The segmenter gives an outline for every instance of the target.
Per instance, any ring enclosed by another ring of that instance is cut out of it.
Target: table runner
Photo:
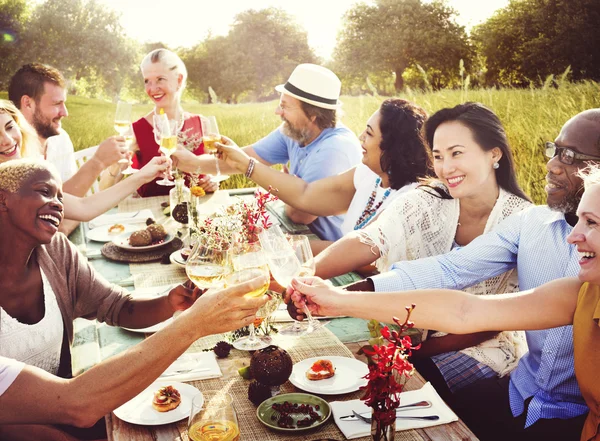
[[[251,382],[240,377],[237,371],[240,367],[249,365],[250,357],[248,352],[233,349],[228,358],[218,360],[224,376],[220,378],[190,382],[200,390],[225,390],[232,394],[241,432],[240,440],[249,441],[309,440],[324,438],[343,439],[343,436],[335,424],[332,418],[318,429],[308,432],[302,432],[296,435],[272,431],[263,426],[256,417],[256,408],[247,397],[248,386]],[[352,352],[329,330],[323,328],[307,336],[298,338],[279,336],[275,335],[273,343],[287,350],[295,363],[310,357],[325,357],[337,356],[354,358]],[[188,351],[193,352],[211,348],[220,340],[224,339],[223,335],[204,337],[194,343]],[[363,393],[358,391],[348,394],[329,396],[322,396],[328,401],[358,399]],[[413,432],[397,432],[396,440],[406,441],[421,440]],[[176,423],[182,441],[188,441],[187,430],[187,419]],[[298,391],[288,380],[281,388],[281,393],[286,393]],[[359,439],[366,441],[369,437]]]

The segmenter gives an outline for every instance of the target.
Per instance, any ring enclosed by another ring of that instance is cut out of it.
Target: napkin
[[[121,223],[136,223],[145,222],[148,217],[153,217],[153,212],[149,209],[144,209],[138,211],[122,213],[110,214],[104,214],[97,217],[91,220],[88,224],[90,229],[96,228],[100,226]]]
[[[211,378],[221,377],[222,373],[217,362],[215,354],[212,352],[207,352],[185,353],[172,363],[159,378],[159,380],[177,381],[182,382],[199,380]],[[188,372],[177,373],[177,371],[182,371],[192,369]]]
[[[444,402],[437,393],[431,384],[428,382],[420,389],[401,393],[401,405],[413,403],[424,400],[428,400],[432,403],[432,407],[424,409],[405,410],[400,413],[404,416],[416,416],[437,415],[441,418],[435,421],[396,419],[396,431],[421,428],[450,423],[459,419],[456,415]],[[362,421],[354,421],[340,420],[339,417],[351,414],[353,410],[359,413],[367,412],[371,409],[365,405],[363,401],[357,400],[331,402],[330,405],[333,413],[334,421],[347,439],[351,439],[363,437],[370,435],[370,425]]]

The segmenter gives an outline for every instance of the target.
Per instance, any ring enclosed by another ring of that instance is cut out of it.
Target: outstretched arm
[[[326,248],[315,257],[316,270],[315,275],[322,278],[326,279],[337,276],[370,264],[374,262],[379,256],[379,250],[362,242],[356,233],[351,233],[346,235]]]
[[[109,188],[100,192],[84,198],[77,197],[68,193],[64,193],[65,218],[80,221],[88,221],[112,208],[142,185],[151,181],[162,174],[167,169],[170,162],[167,158],[162,156],[153,158],[150,162],[137,173]]]
[[[267,300],[267,296],[248,298],[244,294],[263,285],[264,278],[255,279],[223,290],[206,293],[187,311],[162,330],[130,349],[106,360],[77,377],[68,380],[59,378],[37,368],[26,366],[9,388],[0,397],[0,424],[39,423],[59,423],[88,428],[104,415],[129,400],[149,385],[179,356],[196,340],[202,336],[229,331],[245,326],[253,321],[257,310]]]
[[[556,280],[531,290],[518,293],[495,295],[477,296],[460,291],[444,290],[419,290],[404,292],[387,292],[369,293],[344,291],[339,288],[334,288],[317,278],[293,279],[292,287],[295,291],[292,298],[300,307],[303,294],[308,300],[310,310],[319,315],[345,315],[391,323],[393,316],[403,317],[404,306],[413,304],[417,306],[410,317],[418,328],[433,329],[456,334],[463,334],[483,331],[547,329],[572,323],[581,282],[574,278]]]

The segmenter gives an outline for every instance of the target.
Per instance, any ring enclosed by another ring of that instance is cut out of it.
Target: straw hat
[[[315,106],[327,109],[338,109],[342,104],[339,100],[341,86],[341,82],[337,76],[330,70],[324,67],[313,64],[300,64],[294,70],[286,83],[276,86],[275,90]]]

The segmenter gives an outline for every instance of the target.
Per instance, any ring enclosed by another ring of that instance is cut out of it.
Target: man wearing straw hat
[[[308,182],[314,181],[343,172],[356,165],[361,161],[361,148],[357,137],[346,127],[337,121],[337,111],[341,105],[339,99],[341,82],[333,72],[321,66],[312,64],[300,64],[294,70],[286,83],[275,87],[276,91],[281,93],[280,102],[275,112],[283,121],[280,127],[264,138],[242,149],[252,158],[245,174],[248,179],[251,175],[256,161],[268,165],[289,163],[289,172]],[[295,209],[286,205],[285,210],[288,217],[294,222],[309,225],[312,231],[322,239],[333,241],[341,237],[340,227],[343,221],[343,216],[318,217]],[[198,157],[181,148],[173,156],[178,160],[177,167],[185,171],[192,172],[199,168],[205,173],[214,173],[216,169],[214,159],[205,155]],[[223,161],[218,161],[222,173],[237,173],[230,167]],[[223,137],[226,142],[233,144],[233,141]]]

